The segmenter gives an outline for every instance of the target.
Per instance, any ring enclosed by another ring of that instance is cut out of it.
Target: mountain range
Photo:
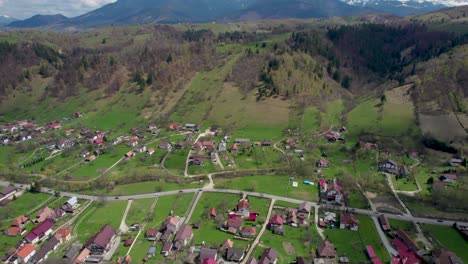
[[[6,26],[16,28],[55,27],[64,28],[68,27],[91,28],[108,25],[144,24],[148,23],[225,22],[249,21],[263,19],[302,18],[323,18],[335,16],[347,16],[373,12],[400,15],[428,12],[448,7],[468,4],[468,0],[450,0],[446,1],[440,0],[120,0],[71,19],[61,15],[37,15],[22,21],[14,21]]]
[[[18,19],[5,15],[0,15],[0,25],[5,25],[9,24],[14,21],[17,21]]]

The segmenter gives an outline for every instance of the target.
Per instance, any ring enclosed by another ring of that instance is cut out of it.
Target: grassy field
[[[423,232],[427,235],[440,247],[444,247],[453,252],[462,259],[463,262],[468,262],[468,252],[466,249],[466,242],[460,233],[457,232],[454,228],[450,227],[431,225],[422,225]]]
[[[112,195],[122,195],[141,194],[159,192],[183,189],[199,188],[201,186],[199,182],[195,183],[185,184],[170,183],[162,180],[159,181],[143,182],[120,185],[115,186],[113,190],[107,192],[107,194]]]
[[[314,107],[309,107],[304,110],[304,111],[302,123],[302,130],[304,134],[312,134],[316,132],[319,129],[320,125],[320,118],[321,118],[319,109],[318,109]]]
[[[337,250],[337,254],[340,256],[345,254],[350,259],[351,263],[368,262],[369,260],[364,248],[369,244],[373,247],[376,254],[385,264],[390,260],[390,258],[377,232],[375,225],[370,217],[360,215],[356,215],[360,222],[359,231],[354,231],[338,229],[325,229],[325,234],[334,245]]]
[[[304,185],[301,180],[294,180],[299,182],[298,187],[292,187],[292,181],[289,180],[289,176],[277,176],[266,175],[262,176],[250,176],[228,179],[214,178],[215,188],[224,189],[232,189],[264,193],[303,200],[312,201],[318,201],[318,188],[314,185]]]
[[[150,210],[151,205],[155,202],[155,198],[151,198],[147,199],[142,199],[134,200],[128,212],[126,220],[126,224],[129,226],[133,224],[133,223],[137,223],[142,224],[147,217]]]
[[[75,225],[76,231],[80,242],[86,242],[88,238],[89,238],[98,232],[103,226],[107,224],[111,225],[114,229],[118,230],[124,213],[127,206],[128,201],[112,201],[106,203],[102,205],[94,206],[90,207],[87,211],[83,212],[83,217],[80,222]]]
[[[227,212],[236,206],[240,197],[238,195],[215,193],[203,193],[195,209],[190,222],[192,223],[196,222],[200,222],[200,229],[194,229],[194,240],[195,244],[200,244],[204,241],[209,246],[219,246],[225,239],[233,239],[233,235],[217,230],[217,226],[215,221],[208,218],[208,210],[212,208],[216,208],[218,214],[222,214],[226,220],[227,218]],[[244,247],[249,243],[245,241],[236,241],[234,243],[235,247]]]
[[[7,216],[6,219],[11,219],[15,218],[20,215],[25,215],[29,217],[35,217],[34,213],[42,207],[48,206],[50,202],[54,201],[54,199],[58,199],[56,197],[41,193],[35,193],[27,192],[22,195],[18,197],[15,201],[10,202],[9,204],[4,207],[0,207],[0,212],[3,216]]]
[[[278,263],[291,263],[296,260],[296,256],[302,256],[307,258],[318,246],[322,241],[314,226],[309,227],[308,229],[304,228],[296,228],[288,226],[285,226],[285,235],[283,236],[273,234],[273,233],[267,229],[261,238],[262,245],[274,248],[279,254]],[[254,256],[263,252],[263,247],[258,254],[257,251],[261,247],[257,247]]]
[[[411,179],[412,175],[411,177],[410,175],[410,179],[400,179],[396,179],[396,177],[391,176],[394,188],[397,190],[404,191],[415,191],[418,189],[415,181]]]
[[[326,111],[322,114],[321,121],[321,127],[325,129],[335,128],[339,128],[342,124],[341,119],[341,115],[344,109],[343,101],[340,99],[328,103],[326,107]]]
[[[379,119],[379,108],[375,106],[379,105],[379,100],[375,99],[369,99],[361,102],[353,109],[348,113],[347,118],[347,122],[346,126],[351,136],[356,136],[363,132],[374,132],[374,133],[378,131]]]

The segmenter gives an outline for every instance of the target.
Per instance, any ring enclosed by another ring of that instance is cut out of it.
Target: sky
[[[42,14],[46,15],[55,14],[62,14],[68,17],[72,17],[80,15],[109,3],[117,1],[115,0],[0,0],[0,15],[5,15],[19,19],[25,19],[37,14]]]

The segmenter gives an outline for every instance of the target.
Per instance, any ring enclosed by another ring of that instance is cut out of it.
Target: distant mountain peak
[[[33,28],[51,25],[54,24],[61,23],[67,21],[68,19],[67,17],[61,14],[57,14],[53,15],[36,15],[30,18],[24,20],[11,22],[7,25],[8,27],[23,28]]]
[[[468,0],[341,0],[341,1],[354,6],[366,7],[374,10],[380,12],[397,14],[398,15],[407,15],[416,13],[420,13],[431,12],[439,9],[448,7],[468,5]]]

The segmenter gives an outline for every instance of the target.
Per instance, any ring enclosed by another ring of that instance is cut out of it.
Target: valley
[[[219,261],[255,263],[271,258],[280,263],[387,263],[409,259],[417,263],[438,258],[438,254],[452,254],[466,262],[468,257],[463,249],[468,223],[466,157],[466,75],[468,38],[466,28],[456,34],[443,28],[451,23],[465,25],[458,19],[421,24],[414,21],[428,19],[426,15],[398,18],[387,23],[369,23],[366,16],[317,20],[283,20],[218,24],[112,26],[76,33],[13,31],[0,33],[0,174],[2,187],[0,227],[7,232],[0,235],[0,251],[6,263],[29,256],[36,263],[64,263],[94,261],[107,263],[182,263],[215,263]],[[49,243],[55,245],[39,260],[27,248],[46,251]],[[440,16],[463,11],[466,7],[438,11]],[[49,229],[37,234],[39,227]]]

